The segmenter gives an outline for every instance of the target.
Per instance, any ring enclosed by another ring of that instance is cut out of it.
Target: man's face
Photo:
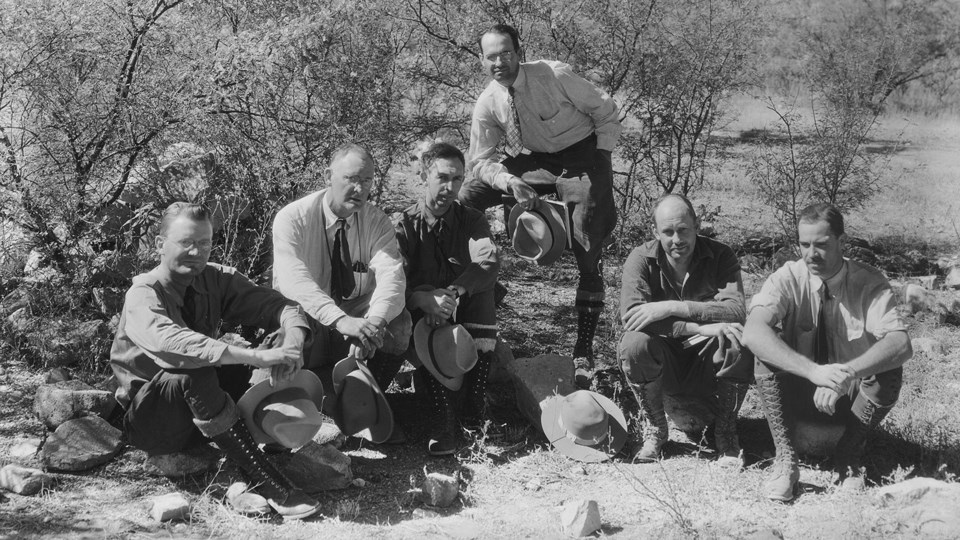
[[[368,199],[374,178],[374,166],[371,160],[359,152],[350,152],[335,160],[325,172],[330,186],[330,207],[339,218],[346,218],[360,210]]]
[[[175,278],[192,278],[200,274],[209,260],[212,244],[213,229],[211,223],[207,220],[197,221],[185,216],[180,216],[171,223],[165,235],[156,237],[156,246],[160,255],[160,262],[170,273]]]
[[[698,227],[694,219],[684,204],[668,201],[660,205],[655,214],[655,234],[668,258],[675,264],[685,264],[691,258],[695,246]]]
[[[828,222],[824,220],[811,223],[801,222],[798,226],[798,237],[801,255],[807,267],[812,274],[825,279],[832,277],[841,269],[843,262],[842,250],[844,235],[838,238],[830,229]]]
[[[424,173],[426,185],[426,192],[425,201],[427,206],[433,214],[439,216],[445,214],[456,199],[462,185],[464,177],[464,166],[459,159],[437,158]]]
[[[511,86],[519,74],[520,59],[520,51],[515,49],[510,36],[496,33],[488,33],[481,38],[482,60],[484,71],[500,84],[504,86]]]

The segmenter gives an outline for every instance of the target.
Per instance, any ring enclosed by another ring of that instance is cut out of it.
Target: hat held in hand
[[[565,218],[557,206],[544,201],[538,200],[532,209],[524,211],[519,205],[514,205],[508,219],[508,229],[513,231],[512,240],[513,246],[518,256],[524,259],[537,263],[542,266],[550,265],[559,260],[567,243],[567,235]]]
[[[274,387],[270,385],[268,370],[256,370],[251,381],[258,381],[241,398],[237,404],[240,414],[256,443],[270,443],[275,442],[292,449],[299,448],[312,440],[322,425],[322,417],[320,413],[324,397],[321,382],[315,374],[306,370],[301,370],[289,381],[277,382]]]
[[[387,440],[393,432],[394,424],[393,414],[385,395],[376,382],[365,361],[349,356],[334,365],[332,376],[333,387],[338,397],[331,414],[344,435],[360,437],[375,443],[381,443]]]
[[[599,462],[608,459],[620,451],[626,441],[627,433],[627,425],[624,415],[612,400],[600,394],[585,390],[580,390],[565,396],[556,396],[547,403],[541,415],[541,423],[544,434],[556,450],[576,460],[586,462]]]
[[[461,388],[465,374],[474,367],[478,359],[476,344],[469,332],[461,325],[445,325],[435,328],[428,325],[425,319],[421,319],[414,330],[414,342],[417,356],[426,368],[439,382],[448,388],[455,391]]]

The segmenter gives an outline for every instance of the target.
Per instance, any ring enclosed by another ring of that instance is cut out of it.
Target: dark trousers
[[[577,311],[601,312],[603,308],[604,290],[601,261],[603,245],[614,228],[616,221],[616,208],[613,197],[612,183],[613,179],[612,164],[605,154],[596,149],[596,134],[555,153],[534,152],[506,158],[502,162],[509,172],[521,178],[540,194],[556,193],[565,202],[572,203],[573,212],[572,217],[574,232],[573,250],[580,274],[576,302]],[[476,178],[463,185],[459,197],[460,203],[482,211],[501,203],[502,192]],[[585,176],[590,182],[582,181]]]
[[[618,347],[622,370],[631,383],[643,383],[662,378],[663,392],[669,395],[683,394],[697,396],[710,396],[716,394],[716,380],[725,378],[735,382],[750,383],[753,370],[753,356],[745,349],[728,346],[723,351],[718,350],[716,339],[684,350],[681,339],[653,335],[642,332],[625,332]]]
[[[196,369],[162,370],[136,391],[123,419],[124,427],[129,443],[151,455],[166,454],[181,451],[203,443],[205,439],[196,426],[194,420],[208,420],[217,416],[226,406],[229,399],[237,400],[249,386],[250,370],[244,366],[229,365],[218,368],[211,367]]]

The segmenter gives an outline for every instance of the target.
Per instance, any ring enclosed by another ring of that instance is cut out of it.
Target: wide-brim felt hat
[[[563,215],[554,205],[539,201],[529,210],[523,210],[519,205],[514,205],[508,219],[508,229],[513,231],[512,240],[513,246],[518,256],[524,259],[535,262],[543,266],[551,264],[560,259],[567,242],[566,226]]]
[[[324,393],[321,382],[315,374],[307,370],[300,370],[290,381],[278,381],[274,386],[270,385],[268,369],[255,370],[252,378],[253,386],[247,390],[237,403],[238,410],[254,440],[258,443],[278,443],[289,448],[298,448],[309,442],[320,429],[322,422],[320,411],[323,405]]]
[[[437,327],[432,327],[426,323],[426,319],[420,319],[414,330],[414,342],[417,356],[426,369],[442,384],[448,388],[455,391],[461,388],[465,374],[475,366],[478,359],[476,344],[469,332],[461,325],[445,325]]]
[[[361,437],[375,443],[381,443],[387,440],[393,432],[394,426],[393,414],[385,395],[376,382],[365,361],[350,356],[336,363],[333,370],[332,380],[337,399],[332,412],[333,419],[345,435]]]
[[[623,413],[612,400],[600,394],[584,390],[580,390],[565,396],[555,396],[548,401],[541,414],[541,426],[547,439],[556,450],[573,459],[584,462],[600,462],[609,459],[621,450],[627,438],[627,423]]]

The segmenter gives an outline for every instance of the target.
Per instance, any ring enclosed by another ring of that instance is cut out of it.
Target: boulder
[[[509,384],[516,372],[516,363],[511,348],[503,341],[498,339],[495,348],[495,359],[491,366],[488,377],[488,381],[492,384],[502,383]]]
[[[904,303],[909,306],[912,313],[917,313],[923,311],[929,310],[931,307],[930,303],[931,299],[930,293],[922,286],[914,284],[907,284],[903,289]]]
[[[0,488],[22,495],[28,496],[37,494],[44,486],[48,486],[52,483],[51,478],[39,469],[24,467],[14,464],[9,464],[0,469]]]
[[[517,406],[525,418],[535,427],[542,432],[540,420],[542,410],[548,399],[556,395],[564,396],[574,391],[574,367],[572,358],[555,354],[546,354],[531,358],[517,359],[515,363],[516,368],[512,378],[517,398]]]
[[[41,444],[41,440],[37,438],[30,438],[16,442],[9,448],[9,457],[15,460],[28,460],[35,457]]]
[[[112,393],[94,388],[81,381],[75,380],[68,380],[40,386],[37,391],[34,403],[34,409],[39,419],[51,430],[55,429],[68,420],[91,414],[107,418],[116,405],[116,401]]]
[[[714,422],[715,412],[719,407],[714,396],[669,395],[664,394],[664,409],[668,417],[678,429],[684,432],[694,441],[699,440],[705,428]]]
[[[325,421],[321,426],[321,428],[313,438],[313,442],[319,445],[329,445],[336,449],[341,448],[346,441],[347,437],[343,434],[337,425],[332,421]]]
[[[122,448],[121,432],[102,418],[95,416],[90,416],[67,421],[60,425],[52,435],[48,438],[41,451],[41,460],[46,467],[53,470],[72,471],[84,471],[107,462]]]
[[[876,493],[876,504],[884,514],[899,522],[912,524],[911,533],[917,537],[954,538],[960,527],[960,513],[956,512],[960,505],[960,484],[944,482],[930,478],[914,478],[899,483],[879,488]]]
[[[438,473],[429,473],[421,484],[419,489],[418,498],[420,501],[431,506],[440,507],[448,507],[454,502],[459,494],[459,484],[456,478]]]
[[[592,500],[576,500],[569,501],[562,505],[560,512],[560,524],[562,532],[568,535],[579,537],[588,536],[598,531],[602,527],[602,523],[598,505],[596,501]]]
[[[162,522],[185,519],[190,514],[190,504],[182,493],[174,492],[153,498],[150,513],[151,517],[158,522]]]
[[[960,289],[960,266],[953,266],[949,271],[944,279],[944,286],[947,288],[956,289]]]
[[[832,456],[837,442],[842,435],[844,428],[844,420],[849,410],[849,399],[839,402],[835,414],[831,416],[817,410],[812,400],[814,386],[806,380],[795,376],[785,376],[781,382],[784,419],[793,436],[794,447],[799,453],[818,456]]]
[[[297,486],[308,492],[342,489],[350,486],[353,479],[350,457],[328,444],[321,445],[311,441],[287,457],[286,461],[282,466],[283,472],[290,478],[294,480]]]

